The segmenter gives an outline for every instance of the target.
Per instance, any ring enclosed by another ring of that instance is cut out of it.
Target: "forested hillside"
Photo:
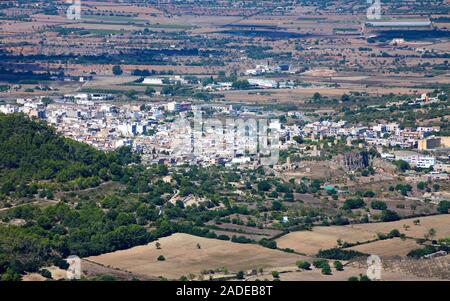
[[[7,195],[17,193],[16,197],[31,196],[37,193],[39,181],[49,180],[64,184],[71,189],[92,187],[112,178],[121,176],[121,166],[138,161],[138,157],[131,154],[130,149],[123,148],[111,153],[106,153],[96,150],[88,145],[71,140],[55,134],[55,131],[43,122],[34,121],[20,114],[0,115],[0,163],[0,194]]]
[[[56,134],[54,130],[43,122],[32,120],[20,114],[0,115],[0,201],[8,200],[7,207],[14,207],[1,213],[1,220],[6,223],[17,218],[26,221],[26,225],[20,226],[0,224],[0,278],[4,280],[18,280],[25,271],[36,271],[42,266],[55,264],[64,267],[66,262],[61,259],[73,253],[81,256],[106,252],[148,242],[153,238],[143,227],[136,225],[128,215],[120,214],[117,220],[114,214],[108,215],[93,202],[77,205],[76,209],[69,205],[63,203],[43,209],[37,206],[15,204],[16,198],[27,198],[32,201],[37,197],[51,198],[47,191],[68,191],[97,185],[106,180],[122,181],[130,178],[125,173],[129,163],[138,162],[139,157],[128,148],[121,148],[114,152],[106,153],[97,150],[85,144],[68,139]]]

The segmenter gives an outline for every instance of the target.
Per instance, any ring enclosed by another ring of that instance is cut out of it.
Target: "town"
[[[252,119],[272,119],[269,128],[275,128],[279,138],[278,145],[272,145],[279,151],[295,150],[303,158],[321,158],[321,150],[326,142],[330,146],[344,140],[348,147],[361,151],[375,148],[384,160],[401,160],[420,169],[429,169],[431,178],[447,179],[450,171],[449,157],[445,149],[450,147],[450,136],[434,136],[440,132],[440,127],[400,128],[400,124],[395,122],[368,126],[350,123],[344,120],[334,121],[330,120],[314,121],[302,111],[267,111],[262,107],[240,106],[236,109],[230,104],[207,104],[199,105],[189,102],[160,102],[148,104],[119,104],[108,100],[112,95],[76,94],[46,103],[47,97],[39,97],[32,99],[17,99],[16,105],[10,104],[0,105],[0,112],[7,114],[20,112],[32,117],[44,120],[55,127],[59,133],[69,138],[89,144],[100,150],[110,151],[122,146],[130,146],[136,151],[143,154],[143,158],[150,163],[174,165],[195,164],[205,165],[216,164],[229,165],[235,163],[257,167],[260,162],[256,156],[246,156],[246,152],[252,147],[249,143],[256,143],[249,134],[246,141],[239,141],[235,129],[230,141],[224,141],[226,126],[209,133],[210,137],[197,141],[191,141],[192,130],[189,125],[180,129],[174,119],[179,118],[194,119],[194,111],[204,115],[205,110],[210,113],[209,117]],[[438,97],[429,97],[424,94],[419,98],[408,101],[405,104],[427,104],[438,101]],[[186,152],[180,154],[174,145],[182,143],[188,146]],[[202,152],[194,156],[192,144],[199,142]],[[211,146],[211,140],[222,141],[222,145]],[[275,168],[293,168],[288,166],[276,164]],[[220,149],[227,149],[230,144],[232,149],[221,154]],[[294,124],[287,122],[287,118],[297,120]],[[350,165],[345,168],[353,169]]]

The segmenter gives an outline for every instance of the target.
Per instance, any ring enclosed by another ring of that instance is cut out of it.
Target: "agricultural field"
[[[277,239],[277,245],[281,248],[291,248],[298,252],[313,255],[322,249],[328,249],[336,247],[339,239],[346,242],[351,243],[364,242],[376,239],[376,233],[364,230],[360,230],[352,227],[340,226],[332,226],[328,227],[314,227],[312,231],[306,231],[292,232]]]
[[[424,235],[432,228],[436,230],[436,234],[434,238],[437,239],[445,238],[450,236],[450,215],[435,215],[437,216],[432,216],[413,218],[396,221],[392,222],[367,224],[353,225],[351,227],[359,231],[365,231],[376,234],[377,233],[387,233],[393,229],[397,229],[401,232],[406,234],[406,236],[416,238],[424,238]],[[421,222],[418,224],[414,224],[418,220]],[[405,230],[405,225],[408,226]],[[350,226],[344,226],[347,228]]]
[[[322,249],[330,249],[338,246],[337,240],[352,244],[358,243],[358,246],[350,248],[364,253],[375,254],[379,251],[379,255],[392,256],[403,256],[410,251],[419,247],[414,240],[409,240],[404,241],[392,240],[369,242],[377,239],[377,233],[387,234],[395,228],[408,237],[417,238],[423,238],[431,228],[436,229],[436,234],[434,238],[438,239],[450,236],[450,215],[438,215],[432,216],[408,219],[392,222],[386,222],[350,225],[344,226],[314,227],[312,231],[304,231],[292,232],[277,239],[277,245],[281,248],[291,248],[298,252],[313,255]],[[414,224],[415,220],[420,220],[420,224]],[[406,231],[404,225],[408,226]]]
[[[367,268],[350,265],[344,267],[343,271],[332,270],[332,275],[323,275],[320,269],[314,268],[310,270],[300,270],[293,267],[281,270],[279,277],[280,281],[346,281],[353,276],[363,275],[367,272]],[[381,276],[383,281],[433,281],[437,280],[436,278],[419,276],[397,271],[391,271],[383,270]],[[267,279],[268,280],[275,280],[269,270],[268,273],[264,273],[261,275],[257,275],[247,278],[248,281]]]
[[[419,247],[415,239],[409,239],[391,238],[393,239],[381,240],[364,244],[349,248],[346,248],[346,250],[352,250],[368,254],[376,255],[382,257],[405,257],[411,251]]]
[[[134,273],[150,276],[160,276],[172,279],[177,279],[190,273],[199,274],[205,270],[220,270],[225,268],[230,272],[245,271],[257,268],[266,268],[293,265],[297,260],[307,259],[307,257],[294,254],[285,253],[281,251],[268,249],[263,247],[251,244],[241,244],[218,240],[198,237],[179,233],[158,240],[161,249],[156,248],[156,242],[126,250],[86,258],[87,260]],[[161,255],[165,257],[164,262],[156,259]]]

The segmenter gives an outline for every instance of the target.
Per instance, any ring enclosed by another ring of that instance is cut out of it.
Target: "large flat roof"
[[[431,25],[433,23],[430,21],[370,21],[366,22],[366,25],[373,27],[427,27]]]

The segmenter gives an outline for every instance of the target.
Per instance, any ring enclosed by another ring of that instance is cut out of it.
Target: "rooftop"
[[[427,27],[431,26],[432,22],[430,21],[370,21],[365,23],[367,24],[365,25],[372,27]]]

